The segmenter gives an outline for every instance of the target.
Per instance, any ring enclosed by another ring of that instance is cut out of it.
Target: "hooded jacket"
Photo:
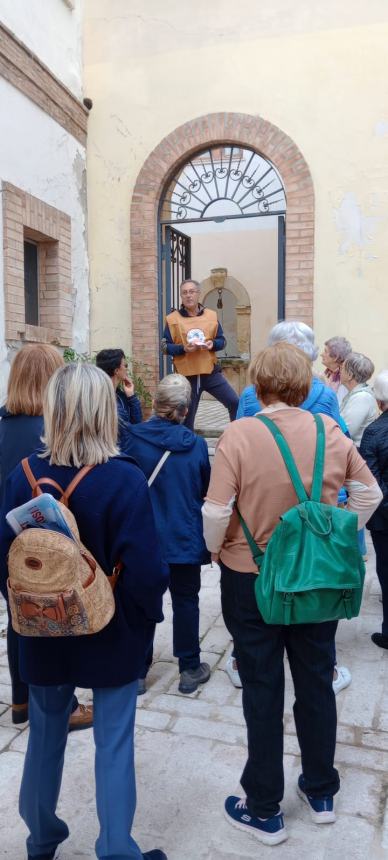
[[[169,564],[205,564],[209,559],[203,536],[201,508],[207,491],[210,477],[210,465],[206,441],[184,426],[168,420],[154,416],[146,422],[129,427],[126,439],[125,453],[134,457],[148,480],[157,464],[166,450],[171,452],[150,488],[151,499],[158,533],[164,558]]]

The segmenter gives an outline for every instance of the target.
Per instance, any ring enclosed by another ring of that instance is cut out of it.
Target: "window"
[[[24,283],[25,305],[25,323],[32,325],[39,325],[39,289],[38,266],[38,245],[29,241],[24,241]]]

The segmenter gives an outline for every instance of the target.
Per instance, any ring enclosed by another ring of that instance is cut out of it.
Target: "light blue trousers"
[[[93,689],[94,711],[95,767],[97,812],[100,825],[100,833],[96,843],[96,857],[106,860],[141,860],[142,853],[130,834],[136,806],[136,794],[134,760],[134,726],[138,683],[136,681],[125,686],[117,688],[97,688]],[[30,832],[27,842],[27,851],[31,857],[52,852],[69,834],[68,826],[55,814],[61,783],[70,714],[74,690],[74,686],[46,687],[30,685],[29,690],[29,711],[30,731],[20,793],[20,813]]]

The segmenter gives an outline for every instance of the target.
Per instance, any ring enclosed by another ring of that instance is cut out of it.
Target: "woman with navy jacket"
[[[18,351],[12,363],[8,382],[6,403],[0,410],[0,505],[3,498],[7,477],[21,460],[42,447],[41,438],[43,431],[43,393],[53,372],[64,364],[63,358],[57,349],[50,344],[27,344]],[[19,638],[9,621],[7,629],[7,651],[12,690],[11,718],[14,724],[22,724],[28,720],[28,685],[21,679],[19,669]],[[79,703],[77,698],[74,694],[69,722],[69,731],[92,728],[93,723],[93,711],[92,706]]]
[[[201,564],[210,560],[203,537],[201,509],[210,479],[210,465],[206,441],[183,424],[190,405],[191,385],[182,374],[169,374],[159,383],[154,400],[154,416],[146,422],[131,427],[126,440],[126,452],[132,455],[152,484],[150,490],[155,519],[164,558],[168,562],[170,570],[170,588],[173,612],[173,651],[179,662],[180,679],[179,692],[187,694],[192,693],[211,676],[209,664],[200,662],[199,627],[199,600]],[[139,677],[139,693],[145,692],[145,676],[153,657],[150,649],[143,672]],[[154,468],[161,467],[157,475]]]
[[[65,490],[83,465],[94,466],[78,485],[70,498],[70,507],[77,521],[81,540],[108,576],[119,560],[123,566],[115,590],[116,612],[108,625],[97,634],[74,637],[42,638],[20,637],[20,666],[23,679],[29,684],[30,731],[20,795],[20,812],[29,830],[27,845],[29,859],[49,860],[69,834],[67,824],[56,815],[67,736],[67,725],[75,687],[93,688],[94,705],[94,736],[96,748],[96,799],[100,830],[96,845],[96,856],[106,860],[120,858],[164,860],[165,854],[158,850],[142,853],[130,834],[136,804],[134,762],[134,725],[138,676],[153,637],[155,624],[163,619],[162,597],[168,581],[168,569],[162,560],[146,481],[140,469],[127,457],[117,456],[117,412],[113,387],[106,374],[91,364],[70,364],[56,372],[49,382],[44,399],[44,451],[30,457],[28,462],[35,479],[51,478]],[[0,540],[0,588],[6,597],[7,555],[14,536],[5,520],[5,512],[31,499],[31,488],[19,464],[7,480],[1,517]]]

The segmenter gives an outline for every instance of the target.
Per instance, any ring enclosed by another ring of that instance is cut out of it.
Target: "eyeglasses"
[[[182,291],[181,294],[182,298],[183,297],[194,295],[199,292],[196,290],[193,289],[193,290]]]

